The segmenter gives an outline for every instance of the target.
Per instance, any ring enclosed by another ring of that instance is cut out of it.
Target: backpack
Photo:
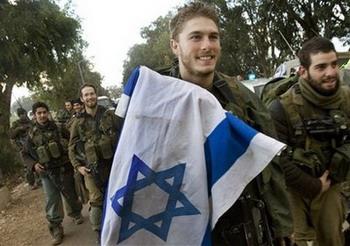
[[[260,98],[268,109],[272,101],[276,99],[285,92],[291,87],[298,82],[299,76],[297,75],[290,75],[292,76],[286,78],[282,77],[275,78],[270,81],[266,83],[262,91]]]

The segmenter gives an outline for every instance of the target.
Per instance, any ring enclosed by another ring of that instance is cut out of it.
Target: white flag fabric
[[[248,183],[263,170],[275,155],[285,146],[281,143],[256,131],[234,116],[224,110],[212,94],[196,85],[171,77],[161,75],[145,67],[139,67],[134,71],[129,79],[116,111],[117,116],[126,117],[115,155],[105,198],[103,221],[101,235],[101,245],[211,245],[211,232],[220,216],[232,206]]]

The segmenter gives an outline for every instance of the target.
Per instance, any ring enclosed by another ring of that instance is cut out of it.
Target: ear
[[[170,42],[170,46],[172,51],[174,55],[178,56],[178,49],[179,45],[177,41],[175,39],[171,39]]]
[[[301,78],[306,79],[308,78],[308,73],[307,69],[303,66],[300,66],[298,71],[298,75],[299,74]]]
[[[82,102],[84,102],[82,97],[80,96],[81,103]]]

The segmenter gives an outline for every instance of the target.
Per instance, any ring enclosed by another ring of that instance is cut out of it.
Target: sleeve
[[[26,150],[23,154],[29,157],[30,162],[29,163],[30,169],[34,171],[34,165],[39,162],[39,159],[35,150],[35,146],[30,136],[28,136],[26,140]]]
[[[70,129],[70,137],[68,147],[68,154],[70,161],[74,168],[76,168],[83,165],[77,158],[76,155],[76,151],[77,145],[80,140],[80,138],[78,130],[79,122],[78,120],[74,120],[74,121]]]
[[[321,190],[322,185],[320,180],[308,174],[298,167],[297,162],[293,160],[290,153],[293,151],[293,146],[289,146],[286,150],[281,153],[280,162],[284,172],[286,184],[291,189],[296,191],[305,197],[310,198],[314,198]],[[275,99],[271,104],[269,108],[273,122],[274,122],[277,134],[278,139],[288,145],[290,144],[289,136],[290,136],[286,114],[286,113],[280,101]]]

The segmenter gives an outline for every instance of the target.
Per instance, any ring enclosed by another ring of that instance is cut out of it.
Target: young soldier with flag
[[[193,245],[217,243],[224,244],[240,243],[242,236],[245,244],[259,245],[258,231],[247,227],[240,228],[235,224],[221,223],[219,218],[230,209],[230,221],[235,219],[233,214],[242,213],[242,205],[238,202],[238,207],[233,206],[248,183],[263,170],[283,145],[249,127],[236,117],[225,111],[223,107],[231,111],[259,130],[267,129],[268,115],[260,114],[266,110],[254,95],[241,85],[234,83],[227,77],[215,72],[215,67],[220,56],[220,36],[218,28],[218,18],[212,8],[197,2],[184,7],[173,19],[170,26],[172,34],[171,47],[178,60],[178,64],[162,73],[176,78],[160,75],[144,67],[135,71],[130,79],[116,111],[121,116],[125,116],[125,121],[111,172],[108,191],[105,202],[105,213],[101,238],[103,245],[121,244],[132,245],[142,244],[159,245],[164,244]],[[283,187],[278,187],[276,178],[282,175],[274,169],[268,167],[268,173],[258,182],[265,187],[250,186],[253,192],[262,192],[268,200],[274,192],[283,192]],[[288,235],[290,226],[288,205],[286,199],[281,213],[289,222],[284,229],[278,220],[274,232],[275,237]],[[239,201],[244,200],[245,204],[257,201],[249,198],[250,190],[244,192]],[[239,237],[225,233],[232,228],[239,230]],[[270,232],[267,215],[262,215],[266,226],[265,231]],[[273,183],[276,190],[267,193],[266,188]],[[267,204],[268,209],[278,211],[273,204]],[[219,227],[216,234],[214,229],[219,219]],[[271,235],[267,242],[272,244]],[[263,207],[264,203],[257,200],[259,204]],[[251,235],[248,239],[245,234]]]

